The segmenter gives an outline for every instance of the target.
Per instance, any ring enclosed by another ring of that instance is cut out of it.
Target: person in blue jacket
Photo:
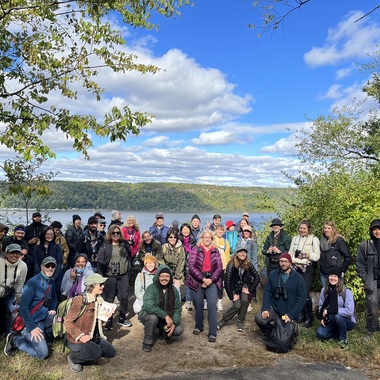
[[[54,257],[48,256],[42,261],[40,273],[36,275],[25,284],[22,295],[19,312],[25,324],[21,334],[14,332],[9,333],[7,336],[4,352],[7,356],[12,356],[19,350],[24,352],[31,356],[42,360],[48,357],[49,353],[47,339],[52,337],[52,320],[56,312],[57,302],[55,286],[55,282],[53,278],[54,273],[57,267],[57,262]]]

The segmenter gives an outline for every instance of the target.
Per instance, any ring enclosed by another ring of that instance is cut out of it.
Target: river
[[[47,210],[41,212],[43,221],[46,225],[53,221],[60,221],[63,225],[63,232],[68,224],[72,223],[72,215],[77,214],[81,216],[82,224],[86,224],[89,217],[93,215],[95,211],[101,211],[105,218],[108,226],[111,220],[111,210]],[[129,214],[135,215],[140,227],[140,231],[148,230],[155,220],[155,212],[143,211],[136,211],[132,213],[121,210],[123,216],[121,221],[125,221]],[[11,224],[25,223],[25,212],[21,210],[2,209],[0,212],[0,222],[8,225]],[[180,225],[184,222],[190,222],[191,218],[194,214],[189,212],[167,212],[163,211],[165,219],[164,224],[170,226],[173,220],[178,220]],[[257,213],[249,212],[251,220],[256,228],[260,228],[261,225],[277,215],[272,212],[261,212]],[[236,224],[241,218],[242,213],[238,212],[227,212],[225,213],[220,213],[222,217],[222,223],[225,224],[227,220],[233,220]],[[196,212],[201,220],[201,226],[205,226],[207,222],[212,223],[212,218],[214,214],[219,212]],[[30,218],[33,210],[28,213]]]

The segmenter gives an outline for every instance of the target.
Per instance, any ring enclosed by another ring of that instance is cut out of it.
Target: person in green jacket
[[[184,332],[184,328],[181,322],[181,302],[179,293],[173,284],[173,273],[167,265],[160,265],[153,279],[153,283],[146,288],[143,299],[143,306],[138,318],[144,324],[144,330],[143,351],[147,352],[151,352],[154,340],[155,327],[159,328],[160,334],[164,339],[168,339],[172,336],[179,336]]]

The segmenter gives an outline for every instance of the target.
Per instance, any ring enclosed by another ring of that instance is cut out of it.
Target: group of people
[[[6,336],[5,353],[11,355],[20,350],[40,359],[47,358],[53,317],[58,303],[65,298],[74,298],[64,323],[67,331],[68,360],[73,371],[81,372],[83,363],[102,357],[113,357],[116,349],[104,338],[103,329],[112,330],[114,325],[113,312],[108,313],[104,326],[98,318],[99,311],[105,305],[119,300],[118,326],[130,327],[128,296],[130,283],[134,284],[135,298],[133,309],[144,326],[143,351],[151,352],[157,327],[161,338],[166,340],[183,333],[184,328],[181,322],[182,300],[188,312],[195,308],[193,335],[200,335],[204,330],[204,310],[207,310],[208,327],[207,340],[212,343],[216,342],[217,332],[237,315],[236,330],[242,333],[247,313],[252,309],[251,303],[256,301],[256,289],[259,283],[257,235],[246,212],[238,223],[228,220],[223,226],[220,214],[215,214],[212,223],[202,228],[200,217],[195,213],[190,221],[180,225],[177,220],[165,227],[163,214],[157,212],[153,226],[141,234],[136,218],[130,214],[123,224],[121,212],[114,210],[107,231],[105,217],[99,211],[89,218],[83,229],[79,215],[73,215],[73,224],[62,234],[62,223],[55,221],[49,226],[42,225],[40,212],[33,213],[33,221],[29,226],[17,225],[10,236],[8,226],[0,224],[0,248],[3,253],[0,260],[0,335]],[[270,335],[277,314],[284,323],[298,321],[308,328],[313,324],[313,307],[310,293],[314,272],[318,261],[323,288],[320,294],[317,335],[320,339],[339,338],[343,347],[347,344],[347,332],[356,327],[355,309],[352,291],[344,286],[344,275],[351,260],[349,249],[333,222],[325,222],[321,239],[312,234],[310,222],[305,220],[299,223],[297,235],[292,238],[286,233],[280,218],[274,218],[270,226],[272,230],[263,244],[262,253],[266,257],[267,279],[263,297],[263,306],[254,319],[266,337]],[[370,239],[360,245],[356,264],[358,273],[365,283],[367,312],[367,326],[369,339],[379,329],[378,320],[380,277],[380,220],[374,220],[370,226]],[[18,309],[26,326],[20,332],[10,331],[11,315]],[[218,311],[223,311],[222,298],[225,291],[232,304],[218,320]]]

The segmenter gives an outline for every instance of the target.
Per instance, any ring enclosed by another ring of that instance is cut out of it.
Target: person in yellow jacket
[[[222,276],[222,280],[224,285],[224,280],[226,267],[230,259],[230,245],[227,239],[224,238],[225,229],[224,225],[219,224],[216,228],[214,239],[214,246],[219,250],[221,257],[223,269]],[[223,292],[223,285],[220,289],[218,287],[218,298],[217,307],[219,311],[223,310],[222,302]]]

